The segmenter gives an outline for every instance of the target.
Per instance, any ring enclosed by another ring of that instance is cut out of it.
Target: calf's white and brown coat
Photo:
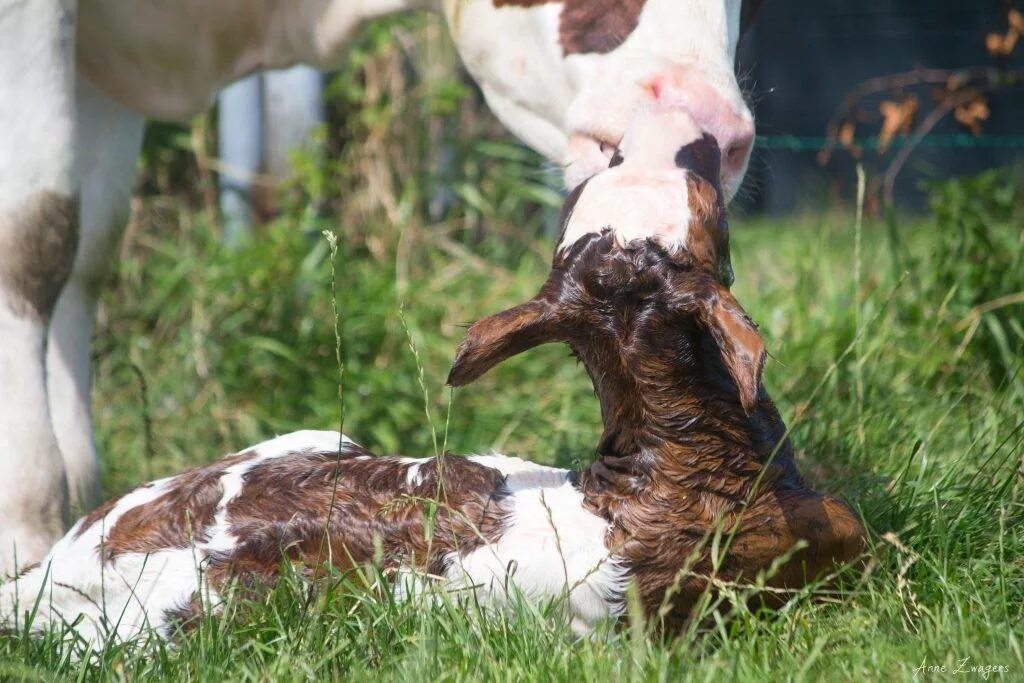
[[[431,583],[449,591],[473,590],[483,603],[503,603],[512,591],[531,601],[563,599],[575,632],[586,632],[602,619],[621,615],[627,584],[633,580],[647,614],[660,613],[669,628],[683,621],[712,574],[728,581],[751,580],[806,541],[769,580],[777,586],[802,586],[863,551],[863,527],[845,503],[810,490],[797,473],[781,419],[760,382],[765,350],[755,327],[728,291],[727,245],[714,142],[671,114],[651,112],[676,149],[661,161],[624,142],[624,158],[568,199],[563,233],[550,276],[535,299],[472,325],[460,347],[448,381],[455,387],[470,382],[501,361],[541,343],[567,342],[592,378],[605,422],[594,464],[580,472],[547,467],[500,455],[425,458],[377,457],[335,432],[299,432],[269,441],[196,470],[142,486],[81,519],[40,564],[0,590],[0,616],[10,626],[41,597],[34,627],[65,619],[84,638],[95,643],[153,633],[169,637],[205,609],[217,610],[230,585],[258,588],[272,584],[288,562],[313,579],[327,563],[342,571],[377,562],[402,596]],[[679,196],[660,206],[669,213],[682,200],[686,223],[630,213],[600,221],[590,205],[650,183],[661,182]],[[718,530],[734,535],[723,557],[713,562],[706,540]],[[663,227],[644,238],[618,221],[650,221]]]

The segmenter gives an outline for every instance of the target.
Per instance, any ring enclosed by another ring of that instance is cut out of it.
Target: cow
[[[564,181],[570,190],[609,163],[633,113],[651,102],[684,110],[717,141],[721,150],[721,185],[727,199],[735,194],[745,172],[754,139],[754,123],[734,75],[735,50],[744,28],[756,14],[760,0],[217,0],[0,0],[0,575],[40,558],[65,529],[70,510],[85,511],[98,500],[98,470],[90,410],[90,339],[97,295],[127,220],[131,188],[146,119],[181,122],[205,110],[221,87],[257,70],[306,63],[325,69],[338,65],[359,27],[368,20],[397,12],[425,9],[442,13],[463,62],[499,121],[528,145],[565,168]]]

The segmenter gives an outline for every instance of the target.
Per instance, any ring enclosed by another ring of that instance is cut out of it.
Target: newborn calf
[[[581,472],[546,467],[499,455],[418,459],[376,456],[334,432],[300,432],[272,440],[189,472],[147,484],[102,506],[77,523],[38,566],[0,588],[0,624],[23,627],[25,612],[34,612],[33,629],[67,621],[84,640],[96,644],[143,635],[169,637],[204,612],[218,612],[231,585],[256,589],[273,584],[287,563],[312,580],[330,566],[344,572],[376,563],[401,597],[434,585],[458,596],[472,590],[483,603],[503,603],[511,593],[532,601],[561,600],[575,631],[583,634],[601,619],[622,614],[627,584],[634,580],[647,612],[654,614],[677,581],[681,589],[670,598],[669,624],[682,620],[710,577],[751,581],[801,540],[808,542],[770,581],[780,586],[800,586],[861,553],[864,529],[849,507],[807,488],[796,472],[781,420],[760,384],[764,350],[756,329],[721,283],[729,279],[717,170],[706,168],[715,142],[697,135],[690,121],[656,113],[666,134],[645,144],[627,135],[619,162],[570,198],[552,272],[540,294],[530,302],[474,324],[466,335],[448,381],[465,385],[505,358],[543,342],[566,341],[584,363],[600,399],[605,425],[595,464]],[[716,569],[706,541],[717,531],[734,535]],[[651,197],[662,204],[642,201],[646,183],[664,183]],[[662,158],[646,148],[655,143],[675,150]],[[609,192],[627,197],[622,204],[607,201]],[[641,232],[645,222],[658,227],[649,236]]]

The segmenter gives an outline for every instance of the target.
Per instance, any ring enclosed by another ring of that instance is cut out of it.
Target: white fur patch
[[[636,239],[653,239],[667,249],[686,246],[691,216],[685,170],[671,169],[654,172],[637,172],[624,165],[604,171],[589,181],[567,221],[564,235],[558,250],[569,248],[584,235],[610,229],[621,247]]]
[[[167,625],[167,612],[187,604],[200,589],[201,573],[196,555],[191,548],[165,550],[149,554],[129,553],[118,555],[109,563],[101,562],[99,553],[100,527],[99,523],[78,538],[74,537],[78,525],[57,543],[40,566],[0,588],[0,623],[24,627],[23,613],[32,610],[37,598],[40,604],[31,626],[35,630],[63,623],[75,623],[75,634],[95,647],[111,640],[122,641],[148,636],[151,629],[162,635]],[[120,503],[110,515],[121,514],[135,504],[122,507]],[[122,499],[132,498],[138,491]]]
[[[419,461],[410,463],[407,470],[406,477],[406,484],[411,488],[415,487],[421,484],[424,479],[424,475],[420,472],[422,465],[429,461],[431,459],[424,459]]]
[[[579,633],[588,632],[599,620],[621,613],[627,577],[619,559],[609,554],[605,541],[609,523],[584,509],[582,493],[571,484],[569,471],[535,464],[512,457],[485,455],[468,459],[503,472],[510,494],[511,515],[500,539],[461,557],[453,557],[447,575],[454,587],[476,587],[477,593],[487,601],[500,605],[517,593],[531,602],[565,598],[573,629]]]
[[[350,438],[336,431],[326,430],[301,430],[271,439],[260,443],[248,449],[256,452],[259,457],[276,457],[301,452],[333,451],[347,444],[356,444]]]

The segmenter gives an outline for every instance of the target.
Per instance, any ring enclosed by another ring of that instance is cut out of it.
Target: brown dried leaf
[[[954,111],[954,117],[956,121],[969,130],[976,136],[981,134],[982,123],[988,119],[990,115],[990,110],[986,100],[983,96],[979,95],[978,97],[957,107]]]
[[[1011,9],[1008,13],[1008,23],[1012,30],[1020,34],[1024,34],[1024,13],[1016,9]]]
[[[1016,29],[1012,28],[1005,35],[998,33],[989,33],[985,40],[986,48],[990,55],[994,57],[1005,57],[1010,55],[1013,51],[1020,35]]]
[[[1012,29],[1003,37],[1003,50],[1006,55],[1010,55],[1013,51],[1020,36],[1018,31]]]
[[[855,126],[853,122],[848,121],[843,123],[839,131],[838,139],[844,147],[850,147],[853,142],[855,131]]]
[[[880,103],[880,111],[883,120],[878,142],[878,153],[883,154],[887,151],[893,139],[896,134],[907,134],[911,132],[919,105],[918,99],[914,94],[899,101],[884,101]]]
[[[1006,56],[1003,52],[1003,36],[999,33],[992,32],[986,35],[985,42],[986,51],[993,57]]]

